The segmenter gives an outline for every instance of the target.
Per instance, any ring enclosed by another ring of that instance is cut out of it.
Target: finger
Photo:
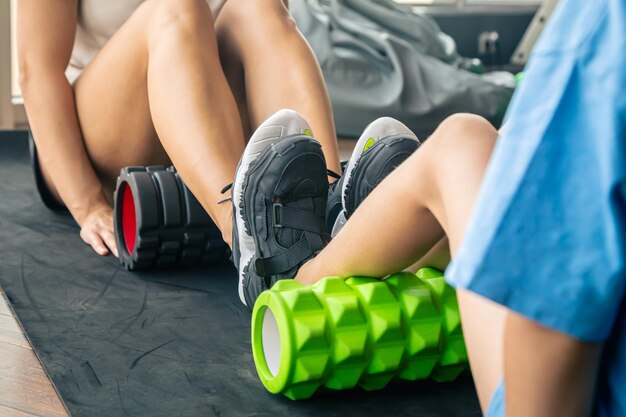
[[[109,251],[105,245],[102,239],[99,235],[94,232],[87,232],[83,235],[81,232],[81,236],[86,243],[92,247],[95,252],[102,256],[108,255]]]
[[[115,236],[111,231],[106,231],[101,234],[101,235],[106,245],[110,250],[113,254],[114,256],[119,257],[118,249],[117,246]]]

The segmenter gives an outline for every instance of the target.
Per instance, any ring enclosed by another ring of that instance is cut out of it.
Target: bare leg
[[[244,146],[242,129],[236,105],[220,64],[211,13],[204,0],[150,0],[140,6],[136,11],[109,41],[83,73],[75,86],[77,109],[86,147],[91,160],[104,185],[111,194],[119,168],[130,165],[167,164],[171,160],[189,187],[221,229],[226,240],[230,243],[232,207],[228,204],[217,205],[222,187],[232,181],[237,163]]]
[[[332,170],[339,172],[338,152],[335,129],[329,99],[319,66],[309,46],[297,28],[282,0],[229,0],[219,15],[216,28],[221,52],[225,67],[235,70],[243,68],[244,84],[232,88],[247,99],[246,111],[250,125],[254,129],[269,116],[282,108],[290,108],[300,113],[311,125],[316,138],[322,145],[328,166]]]
[[[318,256],[303,266],[295,279],[307,283],[314,282],[326,276],[337,275],[344,277],[356,275],[379,277],[403,270],[428,253],[445,235],[449,240],[451,252],[455,253],[461,241],[475,202],[485,169],[498,133],[489,123],[476,116],[456,115],[446,120],[421,148],[377,187],[366,201],[358,208],[344,228]],[[505,310],[479,297],[460,291],[459,300],[468,350],[481,403],[485,409],[502,375],[502,333]]]
[[[330,244],[314,259],[303,267],[298,275],[301,280],[317,280],[330,274],[343,276],[358,275],[380,277],[406,268],[422,257],[447,235],[451,250],[453,254],[460,242],[497,135],[489,123],[475,116],[459,115],[447,119],[424,145],[375,189],[367,200],[358,208],[344,228]]]
[[[410,271],[415,272],[422,268],[427,267],[435,268],[441,270],[445,270],[450,261],[450,251],[448,239],[445,237],[438,242],[421,258],[414,264],[407,269]]]

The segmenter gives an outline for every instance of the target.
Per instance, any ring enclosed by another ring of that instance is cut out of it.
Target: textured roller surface
[[[229,254],[229,249],[221,237],[221,233],[197,200],[185,185],[173,167],[169,168],[155,167],[127,167],[122,169],[118,178],[114,201],[115,232],[121,263],[128,270],[136,270],[209,264],[214,264],[226,260]]]
[[[435,381],[444,382],[453,380],[466,368],[467,356],[463,336],[458,305],[455,290],[445,283],[445,278],[439,271],[425,267],[417,272],[417,277],[421,279],[428,287],[441,314],[442,322],[441,354],[434,370],[431,376]]]
[[[396,274],[383,281],[370,278],[327,278],[311,286],[304,286],[292,280],[278,281],[273,288],[261,294],[254,307],[252,321],[252,348],[257,371],[264,386],[272,393],[280,393],[294,400],[309,398],[321,387],[338,390],[360,387],[366,390],[377,390],[383,388],[395,377],[413,381],[430,377],[439,382],[454,380],[468,365],[455,292],[446,283],[441,272],[431,269],[422,269],[417,274],[405,273]]]

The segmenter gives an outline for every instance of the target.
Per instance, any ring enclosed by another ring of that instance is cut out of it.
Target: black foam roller
[[[228,247],[221,237],[221,233],[197,200],[186,186],[173,167],[151,166],[153,167],[127,167],[122,169],[118,178],[114,199],[114,217],[116,241],[118,246],[120,263],[128,270],[138,270],[152,268],[167,268],[220,263],[228,259],[230,252]]]

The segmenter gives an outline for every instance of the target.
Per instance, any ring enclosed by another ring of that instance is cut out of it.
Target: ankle
[[[216,224],[221,231],[223,240],[224,240],[232,250],[232,229],[233,225],[232,216],[232,202],[226,202],[221,205],[219,210],[216,216]]]
[[[310,285],[316,282],[322,278],[317,276],[315,272],[316,266],[315,268],[316,261],[315,257],[308,261],[300,267],[294,279],[299,282],[305,285]]]

